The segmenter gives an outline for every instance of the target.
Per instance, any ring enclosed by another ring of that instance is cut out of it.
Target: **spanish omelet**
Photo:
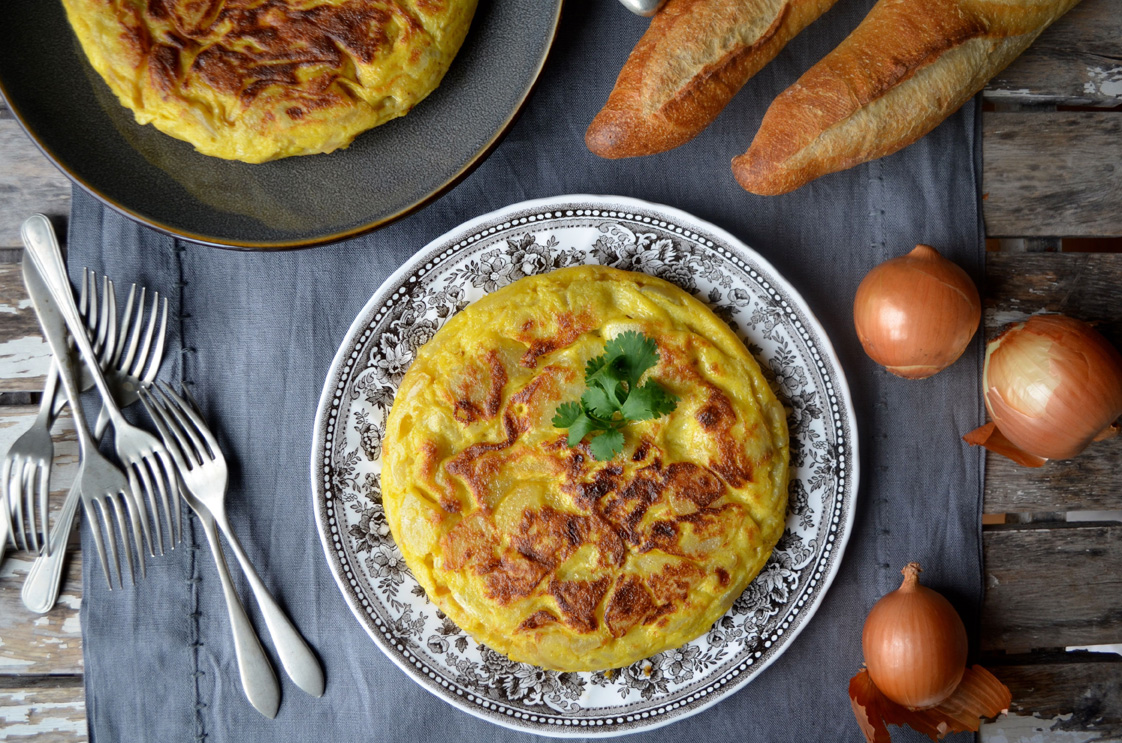
[[[205,155],[256,163],[297,155],[323,153],[348,146],[359,133],[405,114],[437,87],[466,36],[477,0],[63,0],[71,24],[90,62],[124,106],[132,110],[138,122],[188,142]]]
[[[672,284],[650,276],[597,266],[578,266],[520,280],[485,297],[452,318],[419,352],[400,385],[387,424],[381,479],[384,509],[393,535],[414,575],[437,607],[473,637],[514,660],[564,672],[622,667],[700,636],[724,613],[763,567],[784,528],[788,480],[788,438],[785,413],[744,344],[706,306]],[[646,373],[679,399],[670,415],[627,425],[623,453],[608,461],[594,461],[587,441],[572,449],[552,420],[558,404],[581,398],[586,362],[603,352],[606,340],[631,329],[657,341],[659,363]]]

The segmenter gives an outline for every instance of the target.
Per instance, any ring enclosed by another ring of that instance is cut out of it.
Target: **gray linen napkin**
[[[72,277],[87,265],[124,283],[136,280],[170,297],[173,318],[163,378],[191,383],[231,462],[230,517],[266,582],[320,655],[326,670],[326,695],[318,701],[300,692],[281,674],[283,699],[276,721],[260,717],[242,697],[220,587],[201,531],[190,519],[183,548],[148,562],[148,578],[134,590],[109,592],[95,560],[85,561],[82,621],[90,737],[95,741],[188,741],[467,740],[518,741],[532,738],[480,721],[429,695],[384,657],[350,613],[328,570],[314,524],[308,486],[310,439],[317,402],[329,364],[351,321],[383,279],[426,243],[469,218],[523,199],[571,193],[622,194],[678,207],[725,228],[759,251],[802,293],[828,330],[847,372],[860,424],[863,481],[856,522],[840,573],[813,620],[782,657],[749,686],[702,714],[640,736],[645,740],[790,741],[861,740],[846,694],[848,680],[861,663],[860,636],[863,619],[876,599],[900,583],[899,569],[910,559],[924,563],[926,583],[946,593],[974,630],[982,592],[980,534],[982,457],[958,438],[983,420],[980,399],[981,342],[977,339],[959,364],[929,380],[911,383],[886,374],[863,355],[852,326],[851,304],[858,282],[873,265],[927,241],[978,277],[984,257],[980,220],[977,109],[972,102],[919,143],[893,156],[820,180],[788,196],[763,199],[743,192],[730,176],[729,159],[746,148],[769,101],[858,24],[871,0],[845,0],[791,43],[735,100],[708,131],[673,153],[609,163],[587,153],[582,135],[645,23],[610,0],[569,2],[554,52],[519,122],[489,159],[453,191],[419,213],[366,237],[312,250],[269,254],[222,251],[181,242],[140,227],[75,189],[69,244]],[[256,626],[265,629],[244,580],[237,582]],[[919,738],[900,731],[898,741]]]

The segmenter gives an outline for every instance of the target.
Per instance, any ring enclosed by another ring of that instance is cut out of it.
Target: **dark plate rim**
[[[499,144],[519,117],[538,84],[557,37],[564,0],[557,0],[552,22],[552,31],[529,84],[525,89],[517,105],[490,139],[456,172],[427,196],[396,212],[369,223],[317,237],[294,241],[253,241],[235,240],[221,242],[213,236],[207,236],[172,227],[142,214],[114,200],[89,183],[62,161],[28,124],[18,106],[13,103],[2,78],[0,78],[0,95],[20,127],[48,160],[74,183],[79,186],[110,208],[140,223],[172,237],[214,248],[244,251],[282,251],[311,248],[333,243],[366,234],[415,213],[437,200],[455,187],[481,164]]]

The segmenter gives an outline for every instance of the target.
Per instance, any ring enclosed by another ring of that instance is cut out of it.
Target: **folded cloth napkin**
[[[266,582],[318,653],[327,672],[323,699],[304,695],[278,670],[283,696],[277,719],[262,718],[243,698],[221,591],[201,529],[187,517],[184,546],[148,564],[148,577],[134,589],[109,592],[95,560],[85,560],[82,623],[90,737],[95,741],[279,742],[321,740],[525,740],[533,737],[483,722],[439,700],[414,683],[379,651],[348,609],[324,559],[309,497],[309,451],[314,417],[325,374],[351,322],[380,283],[423,245],[471,217],[526,199],[570,193],[627,195],[678,207],[725,228],[764,255],[803,295],[829,332],[847,373],[859,421],[863,480],[854,528],[840,572],[813,620],[780,658],[747,687],[698,715],[639,736],[645,740],[790,741],[860,740],[847,697],[847,681],[861,664],[860,634],[864,617],[878,597],[900,585],[900,568],[911,559],[925,564],[924,582],[947,594],[974,629],[982,593],[980,531],[983,456],[958,438],[983,421],[980,402],[981,340],[977,339],[960,362],[926,382],[905,381],[889,375],[864,356],[853,330],[851,308],[856,287],[868,269],[925,241],[979,277],[984,255],[979,213],[978,108],[971,102],[929,136],[898,154],[819,180],[788,196],[765,198],[743,192],[732,179],[728,160],[745,149],[769,101],[854,28],[871,2],[842,3],[793,41],[698,139],[670,153],[635,160],[603,161],[586,152],[582,135],[646,23],[608,0],[569,3],[550,61],[521,118],[486,162],[445,197],[405,220],[366,236],[313,250],[273,253],[234,252],[192,245],[143,228],[75,189],[68,258],[73,277],[86,265],[123,283],[137,281],[168,296],[173,316],[163,378],[190,382],[230,461],[229,517]],[[244,579],[235,577],[256,626],[264,627]],[[87,529],[82,547],[93,554]]]

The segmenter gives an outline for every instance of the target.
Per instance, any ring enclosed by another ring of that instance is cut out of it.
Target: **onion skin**
[[[977,288],[962,268],[943,257],[931,246],[921,244],[908,254],[887,261],[873,268],[860,283],[854,302],[854,321],[858,337],[868,356],[894,374],[909,379],[924,379],[949,366],[961,356],[980,324],[981,302]]]
[[[924,709],[937,705],[953,693],[965,674],[968,643],[963,622],[951,604],[940,594],[919,584],[920,565],[910,562],[902,571],[905,577],[901,587],[881,598],[874,606],[867,618],[863,629],[862,646],[869,676],[877,688],[889,699],[910,709]]]
[[[1099,333],[1087,323],[1061,315],[1039,315],[1012,326],[988,344],[983,377],[986,407],[997,428],[1013,445],[1030,454],[1047,459],[1069,459],[1079,454],[1093,440],[1105,434],[1122,413],[1122,355]]]

